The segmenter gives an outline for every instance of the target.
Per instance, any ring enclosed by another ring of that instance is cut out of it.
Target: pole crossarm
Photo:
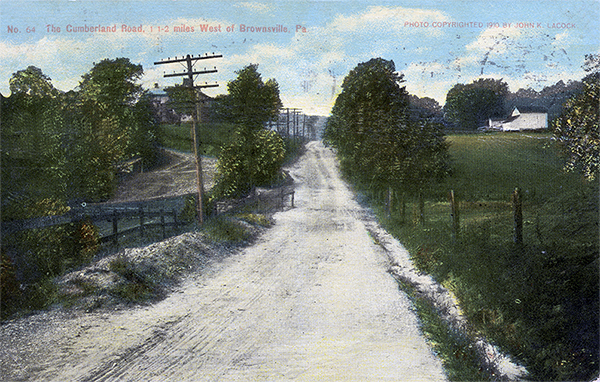
[[[194,66],[197,60],[201,60],[217,58],[222,58],[222,55],[215,55],[214,53],[211,55],[207,54],[199,56],[188,55],[180,58],[176,57],[173,59],[169,58],[153,63],[156,65],[178,63],[186,62],[187,72],[164,74],[164,78],[171,77],[188,76],[188,82],[184,81],[184,86],[194,89],[218,87],[218,83],[212,84],[206,84],[194,86],[194,75],[216,73],[218,69],[206,69],[199,71],[194,71]],[[201,123],[200,102],[198,92],[194,92],[194,101],[196,108],[196,112],[193,116],[192,131],[194,154],[196,165],[196,179],[198,195],[197,212],[198,223],[202,225],[204,220],[203,215],[203,194],[202,163],[201,158],[198,153],[197,132],[196,134],[197,126]]]
[[[198,71],[186,72],[176,73],[164,74],[165,79],[166,78],[168,77],[185,76],[193,75],[204,74],[215,73],[219,71],[216,69],[212,69],[210,70]]]
[[[219,87],[219,84],[206,84],[202,85],[195,85],[194,88],[206,88]]]
[[[175,57],[174,59],[168,58],[165,60],[154,62],[154,65],[167,64],[172,63],[185,62],[188,60],[188,56],[192,61],[207,59],[220,58],[224,57],[220,54],[216,55],[213,52],[213,55],[209,55],[207,54],[199,56],[194,57],[193,55],[188,55],[184,57],[180,58]]]

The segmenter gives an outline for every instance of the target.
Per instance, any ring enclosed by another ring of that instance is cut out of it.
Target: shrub
[[[10,314],[16,306],[21,296],[19,286],[16,277],[14,265],[10,258],[3,253],[2,252],[0,259],[0,283],[1,287],[0,294],[0,310],[2,314],[2,318],[4,318]]]
[[[239,197],[250,192],[255,186],[265,186],[275,181],[279,173],[285,157],[285,149],[283,139],[274,132],[262,129],[251,131],[241,129],[236,132],[232,143],[221,151],[217,166],[216,183],[213,193],[216,198],[223,197],[229,198]]]

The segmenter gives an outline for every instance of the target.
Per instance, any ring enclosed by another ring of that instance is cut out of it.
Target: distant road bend
[[[188,278],[175,293],[153,305],[114,312],[82,314],[59,321],[44,329],[35,355],[12,352],[12,357],[23,357],[21,362],[36,362],[22,380],[83,381],[418,381],[436,381],[447,380],[440,362],[432,353],[418,327],[418,322],[408,299],[388,273],[389,261],[383,250],[372,241],[365,227],[372,215],[355,201],[351,192],[340,178],[334,154],[319,141],[308,143],[307,152],[290,170],[296,185],[295,208],[275,214],[276,223],[253,245],[215,265],[215,270]],[[8,360],[3,358],[0,371],[18,375],[16,370],[6,370]],[[22,341],[36,341],[35,331],[30,331],[31,338]]]

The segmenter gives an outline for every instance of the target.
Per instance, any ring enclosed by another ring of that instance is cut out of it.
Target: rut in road
[[[359,205],[339,175],[334,154],[319,142],[310,142],[306,153],[290,171],[296,182],[296,208],[275,214],[276,224],[254,245],[224,260],[214,272],[189,279],[179,292],[152,306],[126,311],[88,323],[89,328],[72,340],[59,365],[49,366],[37,375],[47,380],[114,381],[382,381],[446,380],[441,363],[432,353],[420,331],[409,301],[388,272],[390,264],[384,251],[370,239],[364,221],[372,216]]]

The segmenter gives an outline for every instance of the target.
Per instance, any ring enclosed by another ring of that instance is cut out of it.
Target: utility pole
[[[187,71],[178,73],[163,74],[165,78],[170,77],[187,76],[187,82],[184,78],[184,85],[187,85],[193,93],[195,109],[195,115],[193,116],[192,129],[193,151],[195,159],[196,168],[197,198],[197,219],[199,224],[202,225],[204,221],[203,214],[203,192],[202,165],[201,157],[198,152],[197,131],[197,127],[201,122],[201,111],[199,95],[199,89],[213,87],[218,87],[218,84],[207,84],[194,86],[194,76],[201,74],[216,73],[218,69],[206,69],[199,71],[194,71],[194,65],[200,60],[218,58],[222,58],[222,55],[215,55],[214,52],[211,56],[207,54],[194,57],[195,56],[189,54],[184,57],[171,59],[162,60],[154,63],[155,65],[177,63],[185,63]]]

